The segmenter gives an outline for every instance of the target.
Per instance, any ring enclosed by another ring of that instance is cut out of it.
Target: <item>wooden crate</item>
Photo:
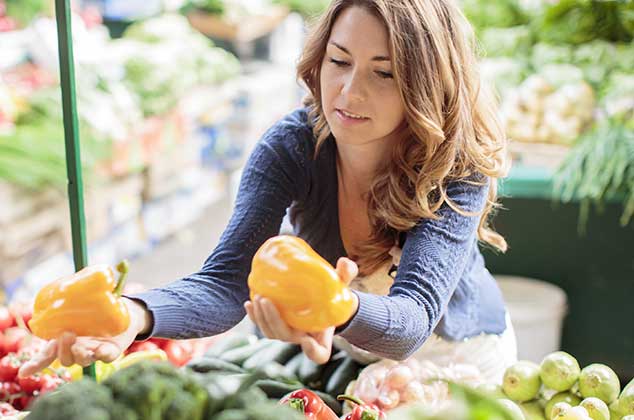
[[[513,164],[519,164],[530,167],[540,167],[555,170],[561,165],[570,150],[570,147],[561,145],[544,143],[532,143],[513,141],[509,141],[509,150],[513,159]]]
[[[201,12],[191,12],[187,17],[191,25],[206,36],[231,42],[251,42],[273,31],[288,15],[289,11],[286,7],[280,6],[272,6],[266,15],[257,15],[249,16],[239,22],[230,22],[217,15],[209,14]]]

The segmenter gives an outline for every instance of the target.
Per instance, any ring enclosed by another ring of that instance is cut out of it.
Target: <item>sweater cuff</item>
[[[164,295],[164,292],[155,289],[144,292],[130,295],[122,295],[125,297],[131,299],[144,305],[151,315],[152,321],[152,325],[149,333],[142,335],[138,335],[135,340],[138,341],[146,340],[153,337],[177,338],[183,331],[183,325],[185,321],[182,314],[186,312],[182,310],[181,305]]]
[[[376,341],[385,336],[386,326],[390,325],[390,315],[387,307],[383,301],[386,297],[367,293],[355,291],[359,299],[359,304],[357,312],[347,325],[342,326],[342,330],[337,334],[352,344],[361,347],[368,343]]]

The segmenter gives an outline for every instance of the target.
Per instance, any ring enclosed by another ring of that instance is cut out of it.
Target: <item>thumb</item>
[[[359,270],[357,264],[353,261],[345,257],[341,257],[337,262],[336,269],[337,273],[344,284],[347,285],[355,278],[357,277]]]

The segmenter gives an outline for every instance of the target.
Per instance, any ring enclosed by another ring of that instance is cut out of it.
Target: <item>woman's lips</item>
[[[369,118],[341,109],[335,109],[335,113],[342,124],[348,126],[361,124],[369,121]]]

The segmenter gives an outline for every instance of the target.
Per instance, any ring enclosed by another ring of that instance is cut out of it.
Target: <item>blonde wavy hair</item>
[[[359,6],[369,11],[383,21],[388,33],[394,78],[400,91],[405,110],[405,128],[402,139],[394,147],[391,159],[373,181],[368,197],[368,213],[372,231],[370,239],[356,248],[353,255],[363,274],[371,273],[390,259],[388,252],[398,239],[399,233],[410,230],[423,218],[438,219],[437,211],[445,203],[462,215],[480,216],[477,239],[503,252],[508,248],[505,239],[489,227],[489,217],[496,206],[498,178],[505,176],[509,166],[505,135],[497,116],[497,103],[493,95],[480,84],[475,39],[472,29],[456,3],[451,0],[333,0],[325,13],[317,20],[308,36],[297,69],[298,77],[310,91],[305,101],[309,108],[318,150],[331,133],[323,113],[320,92],[320,71],[333,24],[340,13],[348,7]],[[447,197],[446,186],[450,181],[465,180],[476,174],[486,175],[490,184],[487,203],[482,213],[471,214],[460,209]]]

